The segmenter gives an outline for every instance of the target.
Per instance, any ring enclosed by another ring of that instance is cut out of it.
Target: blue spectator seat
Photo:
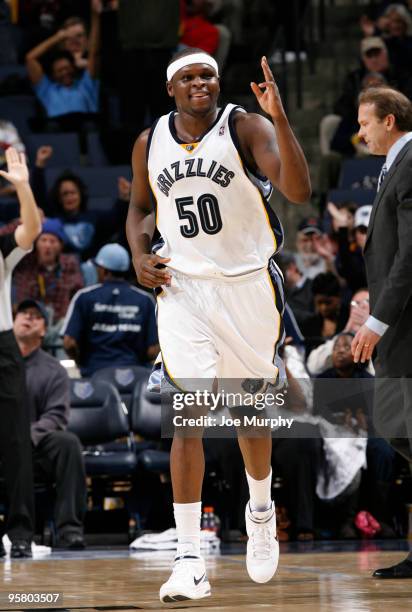
[[[365,205],[372,205],[376,194],[376,189],[335,189],[329,191],[327,195],[327,201],[337,204],[353,202],[360,206]]]
[[[49,145],[53,147],[53,154],[47,163],[48,167],[58,167],[76,165],[80,164],[80,150],[79,141],[77,133],[33,133],[26,136],[24,140],[27,147],[27,153],[32,164],[35,163],[36,152],[38,148],[45,145]]]
[[[131,402],[131,421],[132,431],[136,434],[140,436],[145,440],[160,441],[161,437],[161,428],[162,410],[165,409],[161,402],[161,394],[147,391],[147,384],[148,378],[144,378],[136,385]],[[141,451],[138,456],[139,465],[149,472],[160,474],[169,472],[170,460],[170,452],[159,449],[154,449],[150,448]]]
[[[105,166],[109,165],[108,160],[101,143],[99,134],[96,132],[89,132],[87,135],[87,148],[89,164],[94,167]]]
[[[37,115],[37,104],[35,96],[21,96],[6,96],[0,99],[0,119],[7,120],[14,124],[23,138],[31,131],[27,120]]]
[[[369,156],[371,157],[362,158],[348,159],[343,162],[339,182],[338,189],[361,189],[376,190],[377,182],[380,171],[384,161],[384,157],[380,156]]]
[[[6,65],[0,65],[0,82],[8,77],[15,75],[19,77],[26,78],[27,76],[27,71],[26,66],[17,64],[8,64]]]
[[[123,176],[131,181],[131,170],[130,166],[110,166],[94,167],[68,166],[70,167],[52,168],[46,168],[46,180],[47,188],[50,189],[55,181],[61,173],[68,169],[78,175],[87,185],[90,197],[109,198],[116,199],[118,195],[118,177]]]
[[[135,470],[137,462],[132,438],[130,432],[126,411],[116,388],[108,382],[85,379],[71,379],[71,408],[68,429],[77,435],[85,447],[84,456],[86,471],[87,475],[91,477],[100,476],[123,477],[132,475]],[[112,442],[122,437],[127,438],[129,442],[122,450],[103,448],[103,444]]]

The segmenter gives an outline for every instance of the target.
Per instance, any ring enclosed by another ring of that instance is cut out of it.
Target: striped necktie
[[[382,167],[381,171],[378,178],[377,191],[379,192],[381,186],[383,182],[388,171],[387,168],[386,164],[385,163]]]

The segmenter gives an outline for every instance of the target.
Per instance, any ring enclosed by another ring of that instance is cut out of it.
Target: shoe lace
[[[252,553],[253,557],[259,560],[266,560],[270,558],[273,542],[274,537],[272,531],[268,526],[264,525],[259,525],[261,526],[256,526],[251,535],[252,545]]]

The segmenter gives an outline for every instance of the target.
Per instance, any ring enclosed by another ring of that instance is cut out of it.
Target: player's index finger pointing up
[[[266,56],[263,56],[261,62],[262,69],[265,77],[266,82],[267,81],[274,81],[274,77],[272,72],[269,66]]]

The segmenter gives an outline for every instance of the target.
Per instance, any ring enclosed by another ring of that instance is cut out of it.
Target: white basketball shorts
[[[193,379],[221,380],[226,379],[264,379],[269,382],[276,382],[281,362],[278,356],[278,349],[283,340],[284,332],[282,318],[284,303],[282,279],[272,260],[268,269],[262,269],[245,276],[213,280],[194,278],[172,271],[171,287],[166,287],[157,298],[159,339],[166,376],[179,388],[188,389],[186,381]]]

